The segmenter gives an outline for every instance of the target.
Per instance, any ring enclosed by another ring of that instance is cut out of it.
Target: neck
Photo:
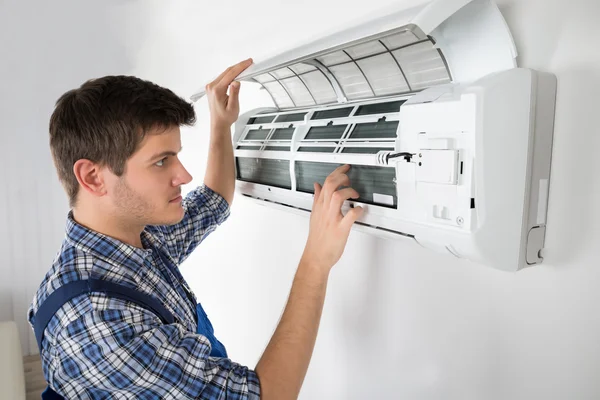
[[[89,229],[138,248],[143,248],[141,241],[141,233],[145,227],[133,223],[122,216],[115,216],[109,212],[105,213],[100,213],[93,207],[88,208],[83,206],[78,206],[73,208],[73,219],[79,224]]]

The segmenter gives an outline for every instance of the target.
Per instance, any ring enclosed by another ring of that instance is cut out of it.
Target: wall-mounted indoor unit
[[[359,203],[366,211],[354,228],[400,240],[409,240],[432,249],[511,272],[541,262],[545,236],[556,88],[554,75],[516,66],[517,52],[509,29],[496,4],[490,0],[437,0],[430,3],[384,16],[288,51],[250,67],[237,79],[260,84],[271,95],[274,106],[257,105],[253,111],[241,115],[235,126],[234,143],[238,192],[268,205],[302,213],[312,210],[313,181],[320,182],[339,165],[351,164],[350,179],[361,198],[346,203],[345,208]],[[198,92],[191,98],[194,102],[205,94]]]

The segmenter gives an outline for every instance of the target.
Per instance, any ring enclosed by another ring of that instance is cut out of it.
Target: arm
[[[302,385],[312,354],[315,343],[323,307],[329,273],[343,253],[352,225],[362,213],[362,207],[351,209],[344,217],[341,212],[341,206],[346,199],[359,197],[357,192],[349,187],[341,190],[335,190],[341,186],[349,186],[350,182],[346,174],[349,166],[342,166],[334,171],[327,179],[322,189],[316,183],[313,210],[311,216],[309,237],[300,263],[296,273],[288,301],[281,319],[273,336],[255,369],[261,384],[261,396],[262,400],[281,399],[296,399]]]
[[[312,355],[323,307],[329,273],[341,256],[347,241],[352,225],[362,213],[362,207],[355,208],[343,216],[340,209],[345,200],[359,197],[357,191],[348,187],[338,191],[339,186],[349,186],[350,182],[346,173],[350,166],[343,166],[334,171],[327,179],[322,189],[315,183],[315,198],[311,217],[309,237],[293,283],[287,305],[275,332],[256,367],[256,372],[260,380],[262,400],[297,398]],[[250,64],[248,60],[227,70],[206,88],[209,99],[211,118],[211,147],[205,180],[206,186],[221,194],[230,204],[233,197],[235,179],[233,163],[233,153],[229,128],[239,116],[239,83],[232,80]],[[230,97],[225,93],[230,89]]]
[[[210,142],[207,166],[203,185],[184,198],[183,205],[185,211],[184,218],[179,223],[168,226],[158,226],[146,227],[151,233],[160,235],[159,239],[167,246],[169,252],[179,264],[184,261],[200,242],[229,216],[229,206],[232,202],[235,186],[235,169],[232,142],[230,129],[232,124],[237,120],[239,113],[239,97],[240,83],[232,80],[251,64],[252,60],[248,59],[226,70],[210,84],[205,87],[209,102],[211,121]]]
[[[230,216],[230,207],[223,197],[206,186],[200,186],[192,191],[183,199],[184,217],[179,223],[172,225],[147,226],[146,230],[167,247],[168,254],[180,265],[201,242]]]
[[[235,186],[235,169],[232,142],[230,130],[230,126],[211,122],[211,127],[209,151],[206,171],[204,180],[204,184],[220,195],[231,205],[233,198]]]
[[[206,186],[223,196],[228,203],[232,203],[235,186],[235,171],[231,133],[231,125],[237,120],[239,113],[239,97],[240,83],[233,80],[251,64],[253,60],[249,59],[229,68],[225,71],[211,83],[206,86],[206,91],[209,103],[211,122],[210,145],[206,172],[204,182]],[[229,95],[226,93],[229,88]]]

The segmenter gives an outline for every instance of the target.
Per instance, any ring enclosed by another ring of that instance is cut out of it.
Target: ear
[[[106,187],[104,179],[104,168],[100,168],[96,163],[86,159],[81,159],[76,161],[73,167],[73,171],[82,189],[95,196],[102,196],[106,194]]]

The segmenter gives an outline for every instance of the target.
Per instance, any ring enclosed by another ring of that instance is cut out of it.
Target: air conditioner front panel
[[[536,131],[535,115],[553,115],[553,101],[537,102],[538,92],[552,94],[555,86],[550,79],[541,79],[533,70],[514,69],[486,77],[469,85],[447,86],[444,92],[434,87],[413,96],[358,102],[349,111],[340,106],[318,107],[303,112],[301,121],[297,112],[249,112],[236,125],[236,157],[239,192],[251,197],[285,205],[300,210],[310,211],[312,207],[313,182],[323,183],[327,175],[339,165],[350,164],[351,185],[360,193],[360,198],[348,201],[345,210],[354,205],[362,205],[366,212],[360,221],[362,228],[386,230],[388,234],[414,237],[419,244],[454,256],[482,262],[500,269],[515,270],[541,260],[535,256],[543,244],[543,236],[537,228],[540,221],[545,222],[546,181],[549,175],[548,153],[551,140],[551,124],[537,124],[544,127]],[[382,151],[411,153],[411,160],[398,159],[386,165],[379,157]],[[259,149],[249,150],[242,147],[251,142]],[[272,123],[258,124],[259,118]],[[537,163],[532,161],[537,153]]]
[[[345,202],[342,212],[359,204],[365,211],[355,228],[385,237],[405,239],[452,256],[472,260],[503,270],[513,271],[541,262],[545,231],[556,84],[554,76],[516,67],[516,50],[506,23],[493,0],[439,0],[393,14],[288,51],[249,68],[238,79],[259,83],[270,93],[275,107],[257,108],[239,116],[233,137],[238,192],[268,205],[308,215],[313,205],[313,182],[321,183],[338,165],[351,164],[350,181],[361,197]],[[203,96],[201,91],[193,99]]]

